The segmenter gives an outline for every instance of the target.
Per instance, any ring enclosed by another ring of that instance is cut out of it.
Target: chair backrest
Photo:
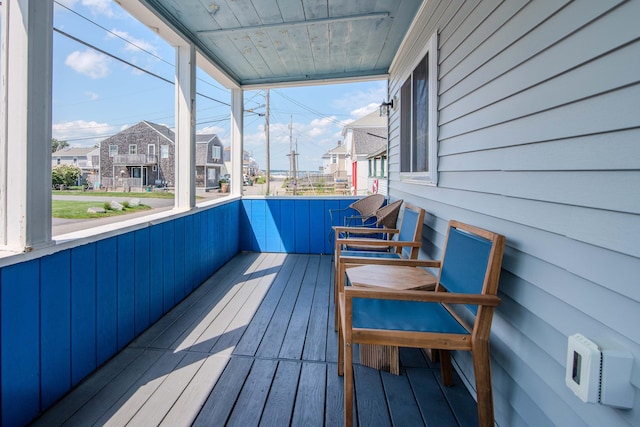
[[[395,229],[397,224],[397,220],[399,213],[403,200],[399,199],[384,206],[380,208],[375,212],[376,220],[376,227],[382,227],[391,229]]]
[[[471,294],[477,294],[496,295],[505,241],[504,236],[456,221],[450,221],[436,291],[442,287],[451,292]],[[468,306],[473,312],[477,312],[477,306]]]
[[[425,210],[406,202],[405,205],[399,232],[397,236],[397,241],[412,241],[417,242],[421,241]],[[403,247],[401,250],[402,257],[406,259],[417,259],[419,251],[419,247]]]
[[[381,194],[373,194],[358,200],[349,205],[349,207],[355,210],[362,216],[366,217],[375,215],[376,211],[382,206],[385,200],[385,196]]]

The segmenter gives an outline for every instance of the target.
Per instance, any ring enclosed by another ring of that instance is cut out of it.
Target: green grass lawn
[[[91,214],[86,211],[92,207],[104,207],[104,202],[100,201],[92,202],[68,201],[54,200],[52,202],[52,217],[56,218],[73,219],[83,219],[100,218],[126,214],[129,213],[151,209],[149,206],[141,205],[134,207],[128,207],[121,211],[107,210],[106,213],[98,214]]]
[[[139,198],[152,198],[173,199],[175,194],[168,192],[111,192],[90,190],[88,191],[79,191],[67,190],[61,191],[57,190],[53,190],[51,195],[62,195],[81,196],[104,197],[116,197]]]

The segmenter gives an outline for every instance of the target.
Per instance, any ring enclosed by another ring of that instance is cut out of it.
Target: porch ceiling
[[[387,74],[392,61],[423,0],[204,0],[138,0],[148,9],[165,22],[182,33],[188,40],[196,45],[201,54],[239,86],[282,84],[383,76]]]

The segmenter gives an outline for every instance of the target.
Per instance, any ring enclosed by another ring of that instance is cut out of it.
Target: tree
[[[64,141],[57,140],[56,138],[52,138],[52,152],[55,152],[60,149],[65,148],[69,146],[68,142]]]
[[[62,185],[69,187],[75,184],[78,180],[82,173],[80,168],[76,166],[72,165],[61,164],[52,167],[52,185],[54,188],[58,188]]]

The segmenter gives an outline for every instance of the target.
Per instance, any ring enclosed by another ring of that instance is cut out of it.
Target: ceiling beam
[[[384,19],[388,18],[393,19],[388,12],[375,12],[375,13],[337,17],[322,18],[299,21],[295,21],[271,24],[258,25],[232,28],[225,28],[213,30],[205,30],[197,31],[198,34],[217,35],[252,31],[257,30],[264,30],[285,29],[320,24],[329,24],[343,22],[351,22],[363,20],[367,20]]]

